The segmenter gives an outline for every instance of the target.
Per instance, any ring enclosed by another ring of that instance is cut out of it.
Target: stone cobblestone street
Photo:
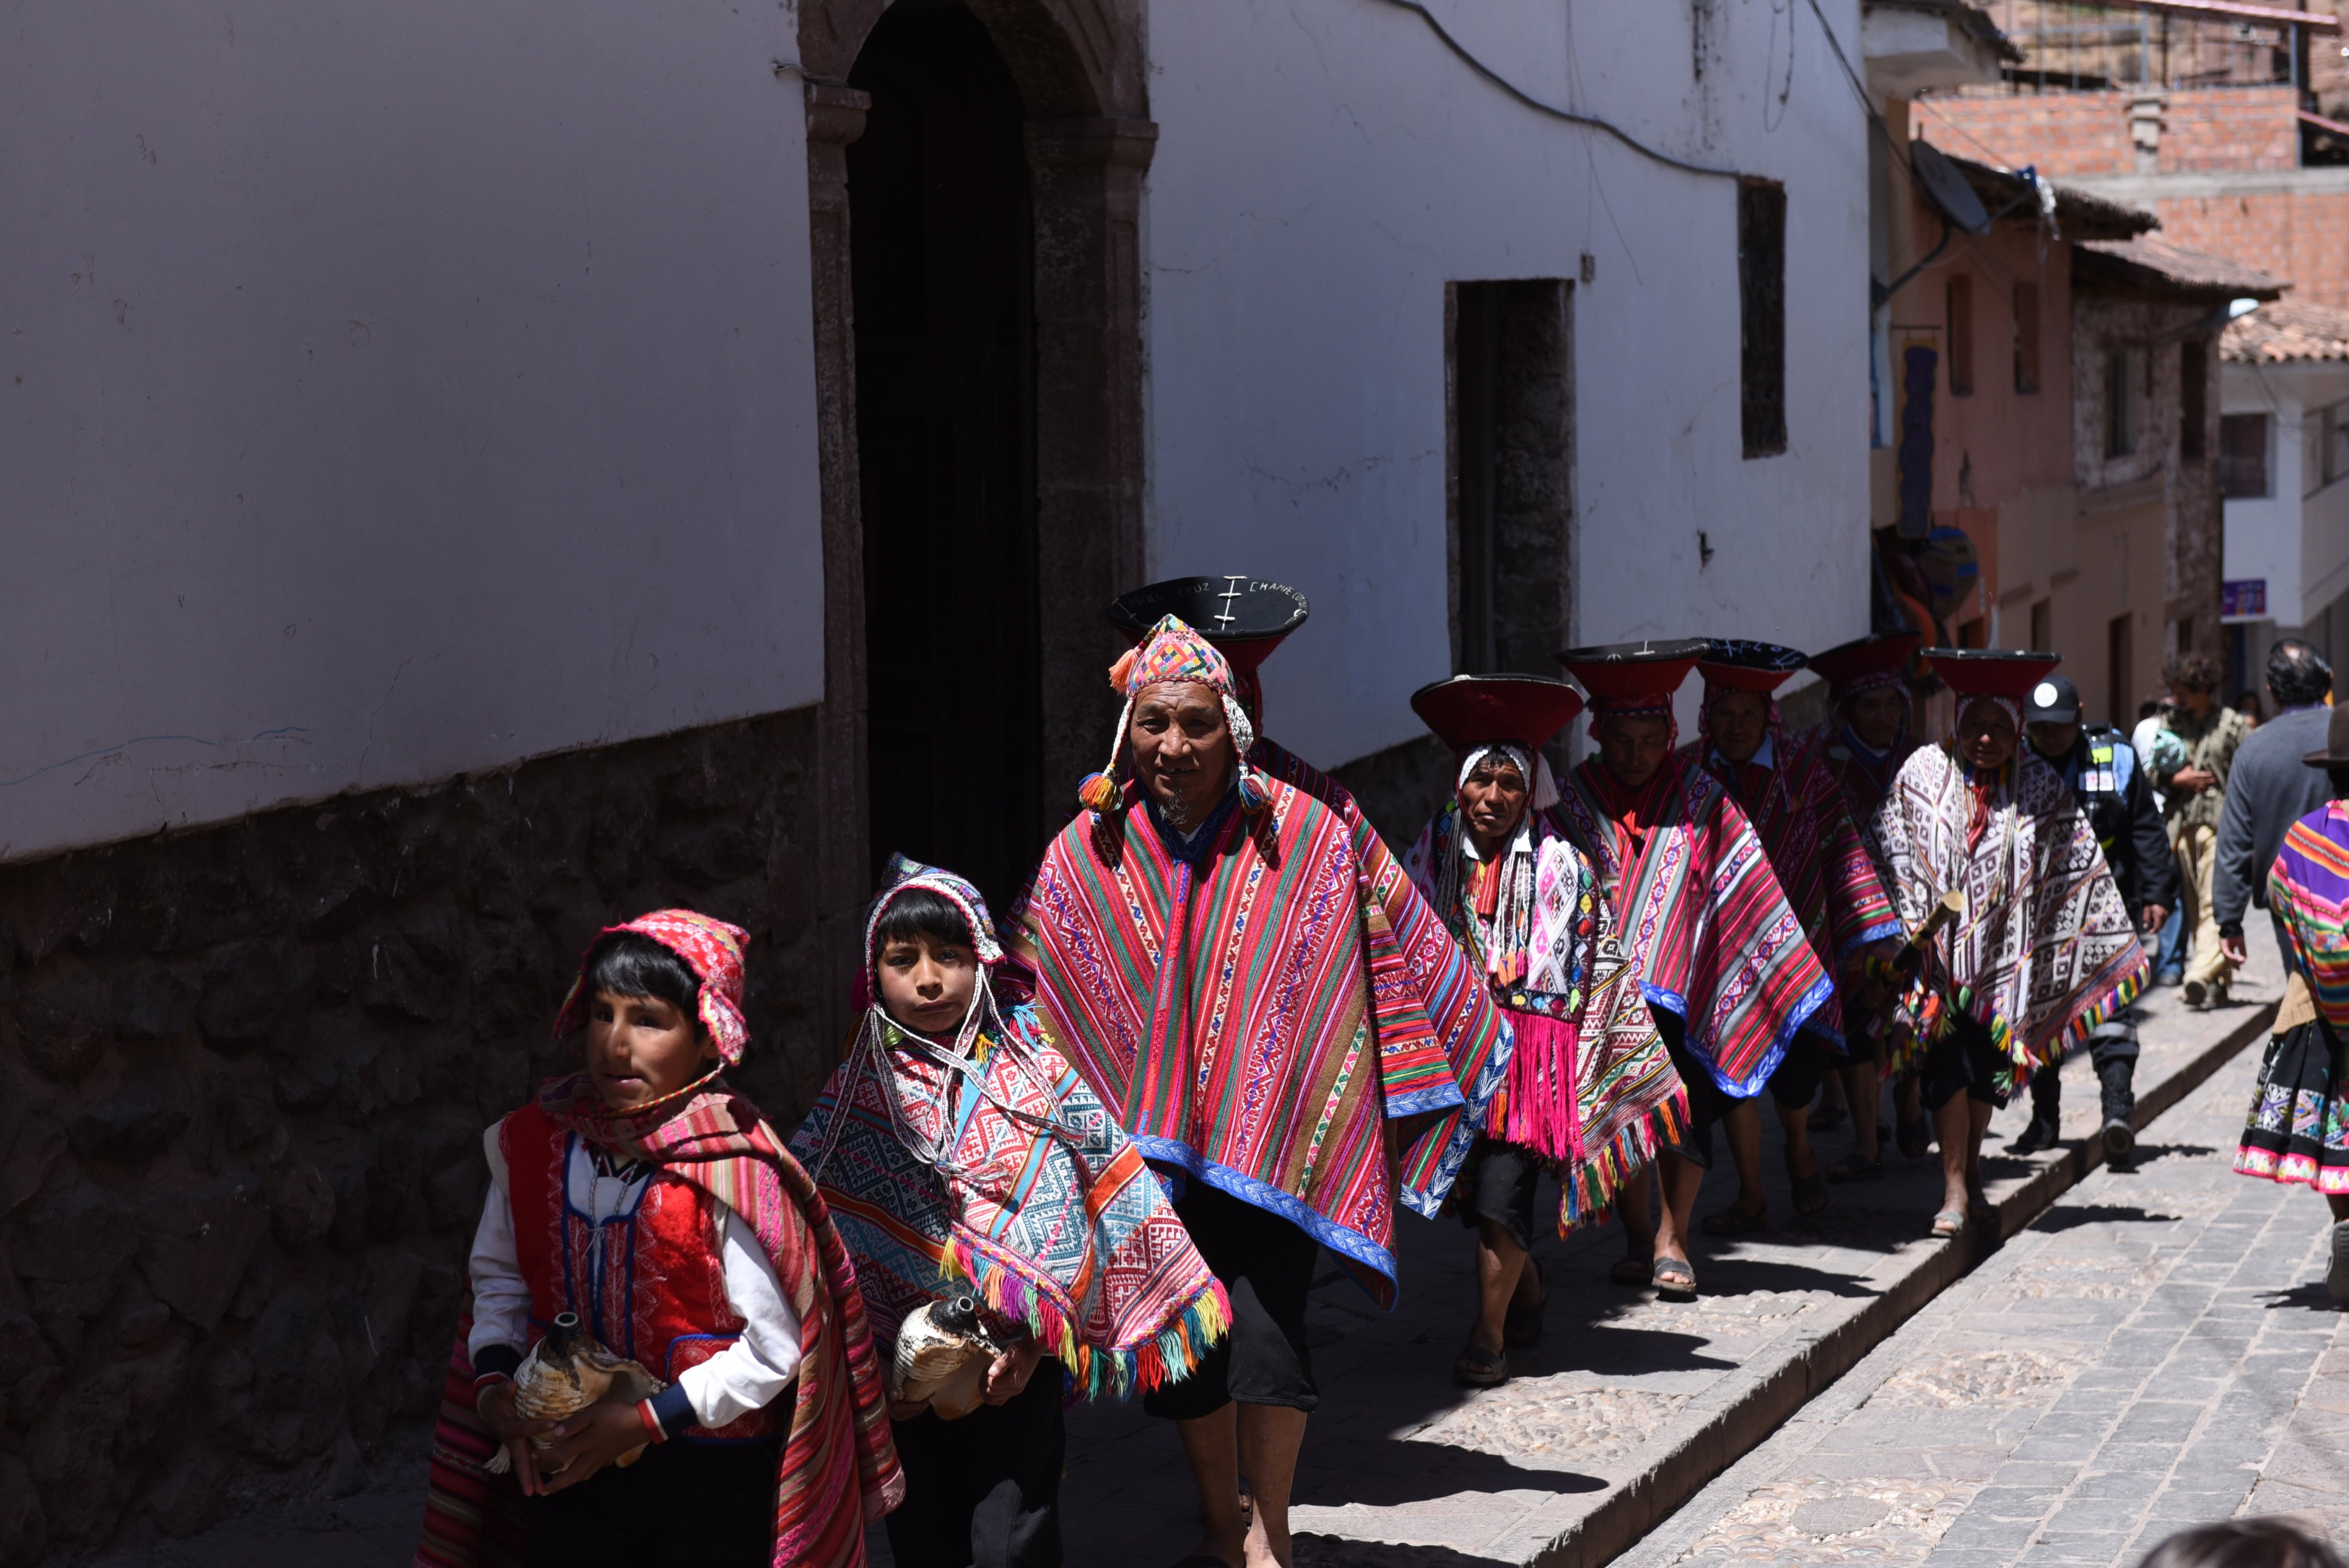
[[[1976,1568],[2045,1563],[2129,1564],[2176,1528],[2241,1513],[2294,1512],[2341,1536],[2349,1524],[2349,1343],[2321,1283],[2327,1226],[2323,1204],[2307,1191],[2240,1178],[2229,1167],[2261,1053],[2246,1050],[2151,1130],[2135,1173],[2097,1171],[1619,1562],[1624,1568],[1673,1564],[1874,1563]]]

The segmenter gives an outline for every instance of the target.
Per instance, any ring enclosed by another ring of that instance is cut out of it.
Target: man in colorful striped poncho
[[[1581,696],[1564,680],[1520,675],[1469,676],[1435,683],[1413,694],[1413,707],[1458,758],[1455,796],[1427,825],[1405,860],[1414,884],[1470,954],[1511,1023],[1515,1042],[1503,1094],[1496,1098],[1451,1205],[1477,1234],[1478,1318],[1453,1369],[1464,1387],[1495,1387],[1509,1377],[1507,1349],[1538,1342],[1546,1289],[1529,1252],[1539,1231],[1534,1207],[1542,1170],[1555,1171],[1563,1194],[1556,1231],[1603,1222],[1624,1182],[1644,1183],[1656,1151],[1685,1132],[1687,1098],[1617,938],[1621,924],[1600,892],[1596,868],[1568,839],[1554,810],[1560,795],[1540,745],[1581,710]]]
[[[1848,1064],[1843,999],[1868,957],[1891,958],[1902,928],[1849,815],[1843,793],[1815,752],[1786,737],[1774,691],[1805,664],[1802,654],[1777,645],[1715,640],[1698,667],[1706,686],[1697,740],[1681,752],[1682,761],[1717,777],[1751,820],[1812,947],[1838,985],[1795,1038],[1768,1083],[1783,1132],[1785,1161],[1797,1213],[1816,1212],[1827,1203],[1826,1180],[1809,1147],[1807,1122],[1811,1102],[1826,1073]],[[1708,1233],[1735,1235],[1761,1230],[1767,1220],[1760,1174],[1760,1119],[1754,1099],[1734,1108],[1726,1124],[1742,1188],[1736,1203],[1705,1222]],[[1837,1179],[1881,1178],[1880,1159],[1847,1161]]]
[[[1995,1107],[2136,996],[2148,971],[2131,919],[2087,820],[2054,770],[2023,744],[2023,698],[2059,662],[2054,654],[1935,649],[1925,656],[1960,699],[1958,735],[1945,745],[1919,748],[1902,767],[1879,822],[1897,905],[1908,929],[1920,932],[1934,907],[1953,891],[1962,895],[1961,923],[1937,942],[1915,988],[1926,1051],[1920,1065],[1925,1103],[1934,1117],[1944,1168],[1945,1200],[1932,1224],[1936,1234],[1959,1234],[1980,1202],[1979,1150]]]
[[[1081,813],[1050,844],[1014,919],[1004,994],[1023,988],[1074,1066],[1120,1115],[1144,1157],[1184,1184],[1176,1212],[1232,1301],[1230,1334],[1189,1378],[1145,1396],[1146,1408],[1180,1421],[1207,1526],[1192,1568],[1288,1563],[1288,1496],[1306,1418],[1319,1400],[1303,1318],[1318,1245],[1327,1247],[1384,1304],[1393,1295],[1392,1213],[1398,1187],[1439,1204],[1448,1181],[1440,1159],[1461,1130],[1464,1100],[1433,1015],[1447,995],[1506,1071],[1507,1035],[1477,978],[1406,881],[1392,896],[1412,918],[1400,928],[1367,890],[1366,870],[1347,820],[1315,797],[1248,764],[1254,727],[1238,704],[1230,664],[1189,626],[1169,614],[1112,673],[1125,702],[1109,769],[1084,781]],[[1243,1465],[1255,1501],[1255,1534],[1244,1529],[1238,1503]],[[1433,926],[1441,944],[1407,957],[1415,931]]]
[[[1557,808],[1568,834],[1599,868],[1622,923],[1624,945],[1690,1097],[1691,1136],[1658,1162],[1665,1202],[1651,1229],[1644,1182],[1626,1187],[1621,1204],[1630,1252],[1618,1270],[1626,1284],[1646,1274],[1667,1297],[1693,1296],[1696,1278],[1687,1254],[1687,1222],[1711,1154],[1711,1126],[1762,1089],[1798,1030],[1824,1006],[1833,990],[1748,819],[1713,775],[1675,757],[1671,696],[1709,644],[1688,640],[1568,650],[1559,659],[1591,695],[1600,754],[1572,770]]]
[[[1841,786],[1849,815],[1880,881],[1889,887],[1889,869],[1877,823],[1898,771],[1920,743],[1909,726],[1910,697],[1903,669],[1923,640],[1916,632],[1865,635],[1808,657],[1808,666],[1829,683],[1829,718],[1800,741],[1815,751]],[[1865,1024],[1847,1018],[1847,1046],[1852,1057],[1841,1078],[1853,1121],[1854,1150],[1841,1170],[1857,1172],[1880,1166],[1878,1123],[1883,1076],[1897,1071],[1910,1045],[1909,1020],[1897,1016]],[[1930,1150],[1931,1132],[1913,1071],[1895,1078],[1898,1146],[1907,1158],[1920,1158]]]

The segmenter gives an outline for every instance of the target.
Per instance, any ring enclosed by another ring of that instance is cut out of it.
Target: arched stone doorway
[[[1143,578],[1139,217],[1141,185],[1157,134],[1147,115],[1140,0],[966,0],[952,10],[975,19],[1018,90],[1031,223],[1035,669],[1040,701],[1031,780],[1034,832],[1050,831],[1072,810],[1075,782],[1101,760],[1113,708],[1102,674],[1121,645],[1102,615],[1108,600]],[[820,887],[828,968],[842,979],[855,965],[855,914],[869,892],[874,844],[868,748],[867,603],[848,148],[864,133],[874,99],[853,83],[887,0],[801,0],[799,43],[807,88],[812,275],[824,542],[826,678],[821,767]],[[895,711],[875,717],[892,727],[905,717]]]

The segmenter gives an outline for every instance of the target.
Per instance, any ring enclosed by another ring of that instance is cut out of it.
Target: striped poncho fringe
[[[2289,828],[2266,884],[2270,907],[2282,914],[2316,1008],[2336,1034],[2349,1034],[2349,801],[2335,799],[2296,821]]]
[[[1552,1163],[1561,1187],[1560,1229],[1563,1233],[1604,1222],[1623,1182],[1688,1132],[1687,1098],[1637,984],[1613,939],[1595,872],[1550,811],[1531,811],[1523,830],[1530,841],[1534,887],[1519,918],[1485,936],[1470,908],[1467,878],[1444,876],[1444,868],[1460,851],[1458,806],[1453,802],[1432,820],[1404,861],[1415,884],[1484,971],[1517,1037],[1504,1091],[1494,1100],[1487,1134],[1531,1150]]]
[[[1729,1097],[1750,1098],[1767,1081],[1796,1032],[1822,1007],[1833,987],[1775,879],[1759,837],[1715,778],[1672,758],[1644,790],[1640,824],[1645,841],[1628,864],[1615,816],[1622,791],[1595,758],[1572,770],[1557,810],[1568,833],[1613,886],[1624,948],[1647,1001],[1674,1012],[1685,1022],[1685,1043]]]
[[[1506,1082],[1515,1047],[1507,1015],[1491,1000],[1483,977],[1345,787],[1268,738],[1257,740],[1250,758],[1261,772],[1308,794],[1338,815],[1352,840],[1375,972],[1395,975],[1396,1012],[1424,1019],[1464,1105],[1444,1115],[1404,1150],[1400,1163],[1399,1197],[1403,1206],[1427,1218],[1438,1213]],[[1388,1087],[1391,1117],[1404,1104],[1391,1078]]]
[[[1405,1155],[1435,1205],[1450,1184],[1440,1161],[1464,1099],[1444,1062],[1447,986],[1472,988],[1471,1025],[1498,1034],[1493,1007],[1448,936],[1395,868],[1402,892],[1392,901],[1364,896],[1371,881],[1347,821],[1310,795],[1274,779],[1264,811],[1231,812],[1197,868],[1170,853],[1130,785],[1123,810],[1080,815],[1050,844],[1012,923],[1003,995],[1030,994],[1052,1037],[1124,1124],[1145,1157],[1289,1221],[1329,1249],[1382,1305],[1393,1302],[1392,1214],[1396,1183],[1384,1140],[1387,1119],[1425,1109],[1446,1113]]]
[[[460,1315],[448,1367],[429,1455],[426,1511],[414,1568],[519,1568],[526,1546],[522,1495],[511,1473],[492,1473],[485,1466],[502,1446],[477,1412],[476,1373],[467,1349],[472,1327],[470,1296]]]
[[[2059,1063],[2066,1048],[2125,1009],[2140,993],[2149,967],[2091,826],[2058,775],[2025,746],[1993,780],[1979,781],[1986,818],[1976,825],[1977,782],[1971,770],[1940,746],[1919,748],[1902,767],[1880,820],[1897,908],[1909,929],[1918,929],[1947,892],[1961,891],[1965,911],[1956,930],[1940,937],[1911,992],[1923,1016],[1920,1046],[1948,1031],[1959,1006],[1987,1030],[2002,1062],[1998,1087],[2009,1093],[2025,1084],[2035,1067]]]
[[[1682,750],[1684,762],[1711,770],[1733,793],[1760,839],[1789,906],[1796,913],[1813,951],[1832,967],[1848,964],[1861,949],[1876,942],[1899,939],[1903,930],[1837,780],[1816,750],[1779,739],[1767,783],[1758,800],[1744,800],[1723,770],[1731,767],[1702,741]],[[1847,1026],[1838,990],[1827,996],[1811,1024],[1842,1045]],[[1774,737],[1777,732],[1775,703],[1772,705]]]
[[[889,1026],[885,1060],[895,1082],[885,1090],[869,1057],[852,1050],[794,1137],[793,1150],[814,1172],[856,1266],[858,1285],[881,1338],[894,1340],[905,1315],[967,1282],[999,1316],[1022,1323],[1065,1367],[1081,1397],[1123,1398],[1189,1375],[1229,1330],[1229,1303],[1133,1141],[1043,1033],[1030,1009],[1014,1008],[984,1028],[975,1052],[986,1093],[924,1055],[902,1047],[903,1034]],[[894,1093],[918,1138],[936,1140],[951,1125],[950,1174],[918,1160],[900,1137],[886,1093]]]

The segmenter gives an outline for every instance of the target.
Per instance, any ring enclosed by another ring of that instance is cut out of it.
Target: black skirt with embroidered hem
[[[2305,1022],[2270,1040],[2234,1163],[2236,1171],[2283,1183],[2307,1185],[2326,1195],[2349,1194],[2349,1085],[2341,1041],[2320,1018]]]

